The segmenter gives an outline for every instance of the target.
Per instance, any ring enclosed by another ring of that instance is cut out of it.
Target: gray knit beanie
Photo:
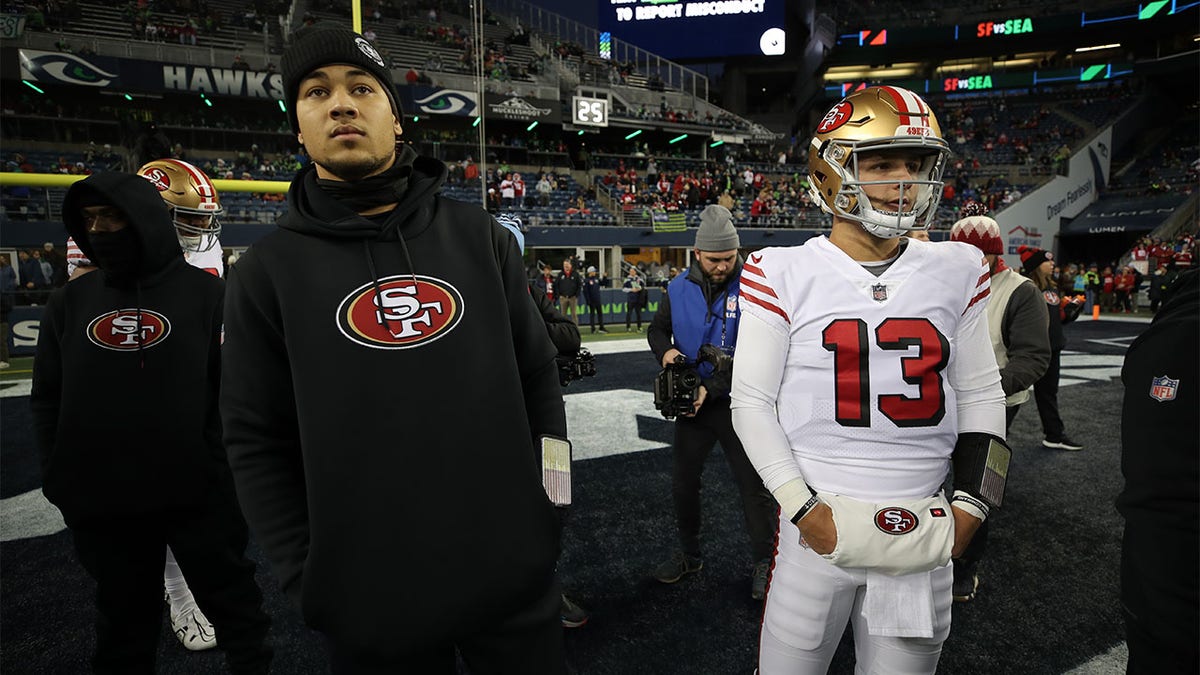
[[[360,67],[379,81],[391,104],[393,112],[398,119],[402,118],[398,96],[390,70],[376,49],[365,38],[346,27],[331,21],[324,21],[300,29],[292,37],[291,43],[282,54],[281,65],[285,99],[292,131],[298,133],[299,127],[295,109],[298,99],[300,82],[311,72],[321,67],[331,65],[347,65]]]
[[[740,240],[737,232],[733,225],[731,212],[723,206],[712,204],[706,207],[701,214],[701,220],[695,242],[695,248],[700,251],[713,252],[727,251],[740,248]]]

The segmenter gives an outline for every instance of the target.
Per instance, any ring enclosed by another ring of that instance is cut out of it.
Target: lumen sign
[[[976,32],[976,36],[980,38],[995,36],[1010,35],[1030,33],[1033,31],[1032,18],[1027,18],[1012,19],[1001,22],[982,22],[977,25]]]

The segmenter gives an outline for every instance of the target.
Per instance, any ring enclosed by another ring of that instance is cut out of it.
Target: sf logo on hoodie
[[[383,349],[404,349],[421,346],[448,334],[461,320],[463,313],[463,299],[457,289],[445,281],[428,276],[396,275],[365,284],[351,292],[339,305],[337,312],[338,326],[343,335],[354,342],[367,347]]]
[[[90,322],[87,328],[88,337],[91,342],[102,348],[119,351],[135,351],[140,348],[145,349],[161,343],[171,331],[170,321],[163,315],[148,309],[126,308],[109,312],[97,317]]]

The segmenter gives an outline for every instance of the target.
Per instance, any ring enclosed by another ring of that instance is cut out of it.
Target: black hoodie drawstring
[[[388,317],[382,302],[382,291],[369,239],[362,239],[369,273],[373,284],[377,306],[380,310],[379,315],[388,331],[392,332]],[[398,237],[415,289],[419,288],[417,278],[410,254],[403,236]]]
[[[136,296],[136,303],[137,331],[136,338],[138,346],[139,360],[139,368],[144,369],[143,329],[142,318],[142,301],[140,281],[135,282]]]

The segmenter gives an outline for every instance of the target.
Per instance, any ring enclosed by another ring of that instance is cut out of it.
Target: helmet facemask
[[[224,211],[202,211],[173,205],[170,209],[178,240],[182,249],[188,252],[205,252],[212,249],[218,243],[221,230],[221,226],[218,215]]]

